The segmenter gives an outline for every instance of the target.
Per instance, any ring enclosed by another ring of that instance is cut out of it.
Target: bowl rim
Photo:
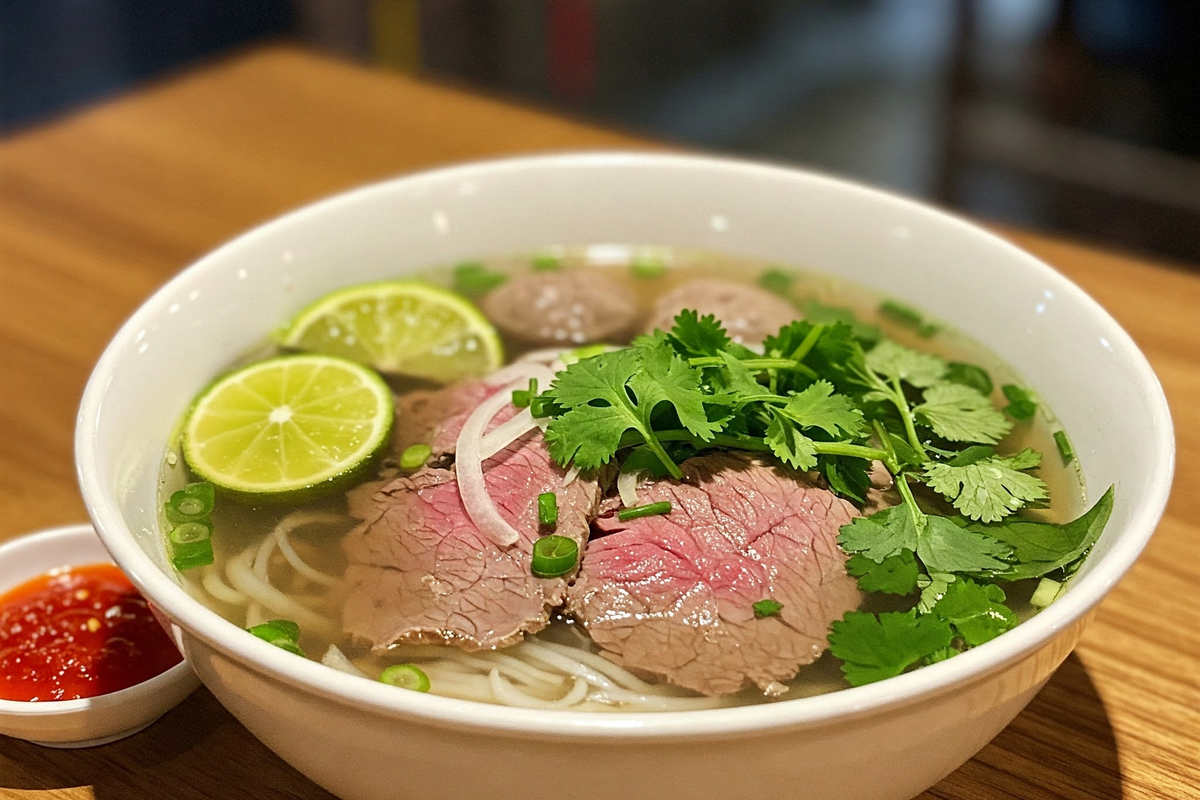
[[[25,719],[103,712],[131,703],[143,703],[146,696],[167,691],[170,686],[188,679],[192,672],[190,665],[184,660],[148,679],[123,689],[83,698],[67,700],[23,701],[0,698],[0,718]],[[20,548],[56,548],[85,539],[103,543],[92,523],[75,523],[26,533],[0,543],[0,557],[7,555],[8,551]],[[93,556],[85,559],[69,556],[61,560],[60,567],[83,566],[104,561],[102,556]],[[45,569],[28,575],[27,580],[32,580],[46,573]],[[0,594],[16,587],[12,586],[0,586]]]
[[[190,635],[255,672],[286,681],[301,690],[352,707],[444,728],[467,729],[526,737],[583,739],[642,738],[685,740],[716,736],[765,734],[775,730],[805,728],[893,710],[973,684],[1045,647],[1057,634],[1082,621],[1129,569],[1148,541],[1164,511],[1174,470],[1175,446],[1169,407],[1158,379],[1133,339],[1096,301],[1058,271],[1012,243],[966,219],[896,193],[812,171],[737,158],[630,151],[573,151],[478,160],[411,173],[349,189],[304,205],[246,231],[192,263],[147,298],[114,336],[98,361],[83,393],[76,432],[76,469],[86,506],[106,547],[138,587]],[[810,184],[816,190],[849,193],[883,206],[901,207],[936,224],[960,230],[988,247],[1001,249],[1090,316],[1135,376],[1154,412],[1152,448],[1160,477],[1147,494],[1126,500],[1136,505],[1122,538],[1052,606],[998,638],[951,659],[872,684],[794,700],[704,710],[608,713],[515,708],[400,691],[293,656],[247,635],[193,598],[155,565],[126,528],[114,498],[106,495],[89,466],[98,456],[88,428],[102,410],[106,388],[143,327],[167,307],[167,293],[252,242],[342,206],[433,182],[535,170],[615,167],[668,170],[700,170],[715,175],[738,173]]]

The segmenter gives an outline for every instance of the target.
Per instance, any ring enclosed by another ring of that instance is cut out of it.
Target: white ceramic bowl
[[[153,295],[119,332],[97,365],[81,406],[76,445],[83,495],[106,545],[143,592],[178,625],[187,656],[206,685],[256,736],[311,779],[344,798],[367,800],[412,791],[447,798],[732,798],[908,798],[936,782],[974,754],[1020,711],[1072,649],[1091,611],[1136,559],[1164,509],[1173,470],[1173,436],[1166,402],[1151,368],[1125,332],[1083,292],[1037,259],[961,220],[887,193],[800,171],[705,157],[599,153],[511,159],[459,166],[383,182],[328,199],[255,229],[199,261]],[[170,431],[196,390],[305,302],[333,288],[471,258],[594,242],[630,242],[704,248],[814,269],[867,284],[930,312],[989,345],[1035,387],[1070,432],[1094,500],[1111,483],[1118,496],[1108,529],[1068,593],[1049,609],[1000,638],[953,659],[884,682],[807,699],[719,710],[622,715],[511,709],[392,690],[292,656],[238,630],[188,596],[170,575],[156,528],[156,480]]]
[[[126,689],[94,697],[75,700],[27,702],[0,699],[0,734],[28,740],[38,744],[61,748],[81,748],[112,742],[142,730],[180,702],[199,685],[199,680],[184,661],[153,678]],[[36,532],[0,544],[0,594],[56,568],[111,562],[110,556],[91,525],[82,524]]]

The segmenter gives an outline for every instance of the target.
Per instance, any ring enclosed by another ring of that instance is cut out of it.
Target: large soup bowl
[[[715,158],[624,153],[584,153],[508,159],[445,168],[374,184],[316,203],[256,228],[188,267],[148,299],[120,330],[99,361],[81,403],[76,442],[79,479],[92,520],[116,561],[170,622],[173,633],[202,682],[248,729],[299,771],[341,797],[365,800],[400,797],[610,800],[614,798],[909,798],[968,760],[1018,714],[1070,652],[1096,606],[1138,557],[1164,509],[1173,467],[1173,436],[1164,394],[1144,357],[1119,325],[1080,289],[1039,260],[963,220],[889,194],[807,172]],[[1065,595],[1043,612],[999,638],[950,660],[874,684],[809,698],[714,710],[661,713],[593,713],[514,709],[396,690],[293,656],[239,630],[184,592],[168,565],[157,521],[159,478],[169,438],[190,400],[214,376],[308,301],[337,287],[491,255],[607,241],[700,248],[808,268],[858,282],[920,307],[990,347],[1035,388],[1072,436],[1091,501],[1112,484],[1117,498],[1107,530]]]

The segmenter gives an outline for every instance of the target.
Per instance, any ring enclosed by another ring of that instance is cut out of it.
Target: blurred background
[[[1195,266],[1200,264],[1200,8],[1198,0],[252,0],[0,0],[0,135],[9,135],[143,82],[258,43],[286,40],[369,65],[502,96],[689,146],[805,166],[884,186],[983,218],[1100,243]]]

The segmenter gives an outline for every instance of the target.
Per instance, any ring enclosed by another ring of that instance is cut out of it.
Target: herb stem
[[[900,384],[900,378],[893,376],[891,385],[892,399],[899,412],[908,438],[911,445],[921,456],[923,460],[927,459],[928,455],[916,432],[912,414],[909,408]]]
[[[814,379],[819,377],[817,373],[797,360],[786,358],[764,358],[743,359],[740,363],[748,369],[762,371],[773,369],[787,369],[799,372],[807,377]],[[687,362],[690,366],[697,367],[724,366],[725,362],[720,356],[692,357]]]
[[[813,348],[825,329],[825,325],[821,324],[816,324],[811,329],[794,352],[789,357],[797,362],[801,362]]]
[[[771,452],[772,448],[763,440],[744,436],[725,434],[717,434],[710,440],[705,441],[684,429],[655,432],[655,438],[660,442],[682,442],[690,444],[699,449],[719,447],[759,452]],[[815,453],[822,455],[846,456],[883,461],[891,472],[896,460],[887,451],[862,445],[837,442],[815,442]],[[647,442],[639,432],[629,431],[622,436],[619,445],[619,449],[645,444],[651,447],[662,460],[666,454],[660,454],[652,442]],[[668,469],[674,466],[673,462],[663,460]],[[673,470],[672,475],[679,477]]]

